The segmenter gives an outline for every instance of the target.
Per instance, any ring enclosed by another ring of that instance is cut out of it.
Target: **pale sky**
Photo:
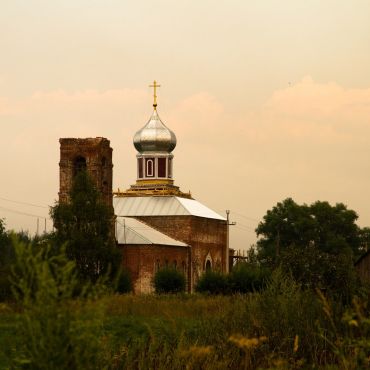
[[[164,123],[176,133],[178,144],[174,152],[175,183],[184,191],[190,190],[195,198],[220,213],[228,209],[237,225],[232,228],[231,247],[245,249],[256,240],[254,229],[267,210],[288,196],[300,203],[326,199],[332,204],[342,202],[359,213],[359,226],[370,226],[370,205],[368,194],[370,187],[370,2],[366,0],[343,1],[339,0],[172,1],[76,0],[0,0],[0,146],[1,150],[0,217],[6,218],[7,228],[36,230],[36,218],[14,213],[8,210],[44,216],[49,210],[6,201],[8,199],[48,207],[57,199],[58,187],[59,138],[104,136],[112,141],[114,167],[114,188],[126,189],[136,181],[136,153],[132,143],[133,134],[145,124],[151,113],[152,97],[148,85],[155,79],[162,85],[158,93],[158,111]]]

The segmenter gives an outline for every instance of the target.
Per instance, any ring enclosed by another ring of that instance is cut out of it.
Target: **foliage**
[[[8,300],[12,298],[11,285],[9,278],[11,274],[11,267],[15,260],[15,254],[12,236],[16,236],[17,239],[29,243],[36,244],[39,240],[41,241],[43,237],[36,237],[32,238],[25,232],[21,231],[16,233],[11,231],[7,231],[5,225],[5,221],[2,219],[0,219],[0,302],[3,301]]]
[[[10,273],[10,266],[14,259],[14,254],[12,246],[5,228],[5,223],[3,219],[0,219],[0,302],[10,297],[11,293],[10,284],[8,277]]]
[[[359,233],[360,243],[360,248],[362,252],[365,252],[369,250],[370,246],[370,227],[365,227],[361,229],[360,229]]]
[[[215,271],[206,271],[200,278],[197,283],[196,287],[196,291],[201,293],[216,294],[224,294],[228,292],[228,283],[226,275],[222,274],[221,272]]]
[[[15,240],[14,245],[16,256],[16,264],[13,269],[13,275],[12,280],[15,297],[23,310],[16,334],[21,338],[20,348],[16,348],[13,358],[13,366],[18,368],[33,369],[96,369],[101,368],[100,338],[101,330],[98,305],[86,312],[83,300],[71,300],[79,283],[74,262],[68,260],[62,250],[60,254],[52,253],[50,246],[35,248],[30,244],[25,244]]]
[[[100,195],[86,171],[81,171],[74,178],[69,203],[60,203],[51,208],[51,216],[54,222],[56,229],[55,239],[58,245],[62,245],[66,242],[66,249],[67,255],[71,260],[75,261],[79,272],[82,277],[95,281],[101,276],[106,274],[111,269],[112,274],[116,273],[120,260],[120,254],[118,250],[115,246],[114,235],[112,235],[113,214],[109,207],[102,202]]]
[[[153,281],[156,294],[157,293],[180,293],[185,291],[185,287],[186,283],[184,274],[173,268],[164,268],[157,271],[154,277]]]
[[[120,270],[119,268],[116,278],[115,291],[118,293],[122,294],[124,293],[128,293],[132,291],[132,281],[130,273],[126,270],[121,268]]]
[[[330,254],[320,250],[314,245],[300,248],[288,247],[282,252],[280,261],[282,269],[287,273],[291,273],[292,277],[305,288],[324,290],[345,301],[350,302],[353,295],[359,285],[352,260],[351,255],[347,253],[335,254]]]
[[[269,271],[265,268],[252,263],[244,262],[240,262],[234,266],[231,271],[227,277],[228,291],[232,293],[245,293],[249,292],[258,291],[265,287],[267,280],[269,276]]]
[[[344,251],[351,251],[355,257],[360,254],[360,229],[355,223],[358,217],[355,211],[347,209],[345,205],[341,203],[332,206],[327,202],[323,202],[317,201],[309,206],[305,204],[299,205],[290,198],[286,198],[283,202],[277,204],[272,210],[268,210],[262,221],[256,229],[257,235],[262,237],[257,244],[261,260],[267,262],[274,262],[284,249],[290,246],[303,247],[313,244],[320,250],[327,253],[334,254],[342,253]]]
[[[347,308],[341,304],[311,290],[301,290],[300,285],[278,269],[273,274],[264,291],[241,295],[219,295],[215,296],[199,295],[106,295],[93,302],[64,300],[58,303],[68,308],[70,316],[79,327],[78,332],[82,342],[71,340],[73,346],[69,355],[85,361],[86,368],[133,369],[265,369],[307,369],[311,368],[340,369],[358,369],[367,368],[369,355],[369,313],[367,296],[354,301],[353,307]],[[27,310],[20,313],[17,308],[10,314],[11,307],[0,310],[0,344],[4,344],[4,349],[14,346],[14,341],[26,341],[28,337],[23,338],[20,331],[14,332],[14,325],[24,322],[24,314],[29,315]],[[76,347],[84,345],[96,351],[95,357],[89,359]],[[20,347],[15,347],[13,357],[20,358]],[[52,336],[53,331],[48,329],[48,341],[56,342]],[[85,339],[94,335],[92,346]],[[45,343],[46,333],[41,333],[41,341]],[[96,314],[101,326],[93,320]],[[71,329],[70,338],[77,332]],[[54,335],[60,335],[59,331],[54,331]],[[42,328],[49,328],[50,323]],[[100,341],[97,348],[95,341]],[[48,354],[47,361],[52,357]],[[10,367],[5,363],[4,368]]]

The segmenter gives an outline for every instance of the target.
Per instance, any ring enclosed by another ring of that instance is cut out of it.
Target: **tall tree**
[[[347,209],[345,205],[341,203],[332,206],[327,202],[318,201],[309,206],[305,204],[299,205],[290,198],[279,203],[266,213],[256,230],[257,235],[261,237],[257,244],[260,258],[272,261],[278,256],[287,248],[291,246],[295,246],[301,248],[312,245],[324,252],[331,254],[350,252],[355,256],[359,255],[360,251],[360,229],[355,222],[358,217],[355,211]]]
[[[106,204],[102,202],[100,195],[86,171],[81,171],[75,176],[71,190],[69,203],[60,203],[51,208],[51,214],[56,230],[55,237],[58,244],[66,243],[66,253],[69,258],[76,261],[76,265],[82,276],[89,278],[94,281],[101,275],[108,272],[110,265],[113,270],[119,265],[120,259],[120,253],[116,247],[113,232],[113,215],[111,210]]]

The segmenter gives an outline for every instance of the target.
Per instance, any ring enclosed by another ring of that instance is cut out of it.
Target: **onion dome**
[[[138,152],[142,153],[145,152],[165,152],[169,153],[173,151],[176,146],[176,137],[174,133],[168,128],[164,124],[159,117],[155,106],[153,113],[147,124],[134,135],[133,143]]]

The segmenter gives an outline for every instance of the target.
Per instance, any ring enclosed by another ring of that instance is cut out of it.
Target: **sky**
[[[318,200],[343,203],[358,213],[360,226],[370,226],[370,205],[368,194],[370,187],[370,2],[366,0],[266,0],[136,1],[114,0],[1,0],[0,5],[0,180],[0,217],[4,218],[8,229],[35,231],[39,215],[39,232],[45,228],[43,217],[48,217],[48,207],[57,201],[59,181],[59,137],[108,137],[113,148],[114,188],[126,189],[136,181],[136,153],[132,143],[133,134],[146,123],[152,112],[152,93],[148,85],[157,80],[161,85],[158,94],[158,112],[165,124],[176,133],[178,144],[174,152],[174,184],[223,216],[228,208],[232,220],[238,224],[231,229],[231,247],[244,250],[256,241],[255,228],[268,209],[289,196],[299,203],[311,203]],[[51,231],[52,223],[47,218],[46,229]]]

